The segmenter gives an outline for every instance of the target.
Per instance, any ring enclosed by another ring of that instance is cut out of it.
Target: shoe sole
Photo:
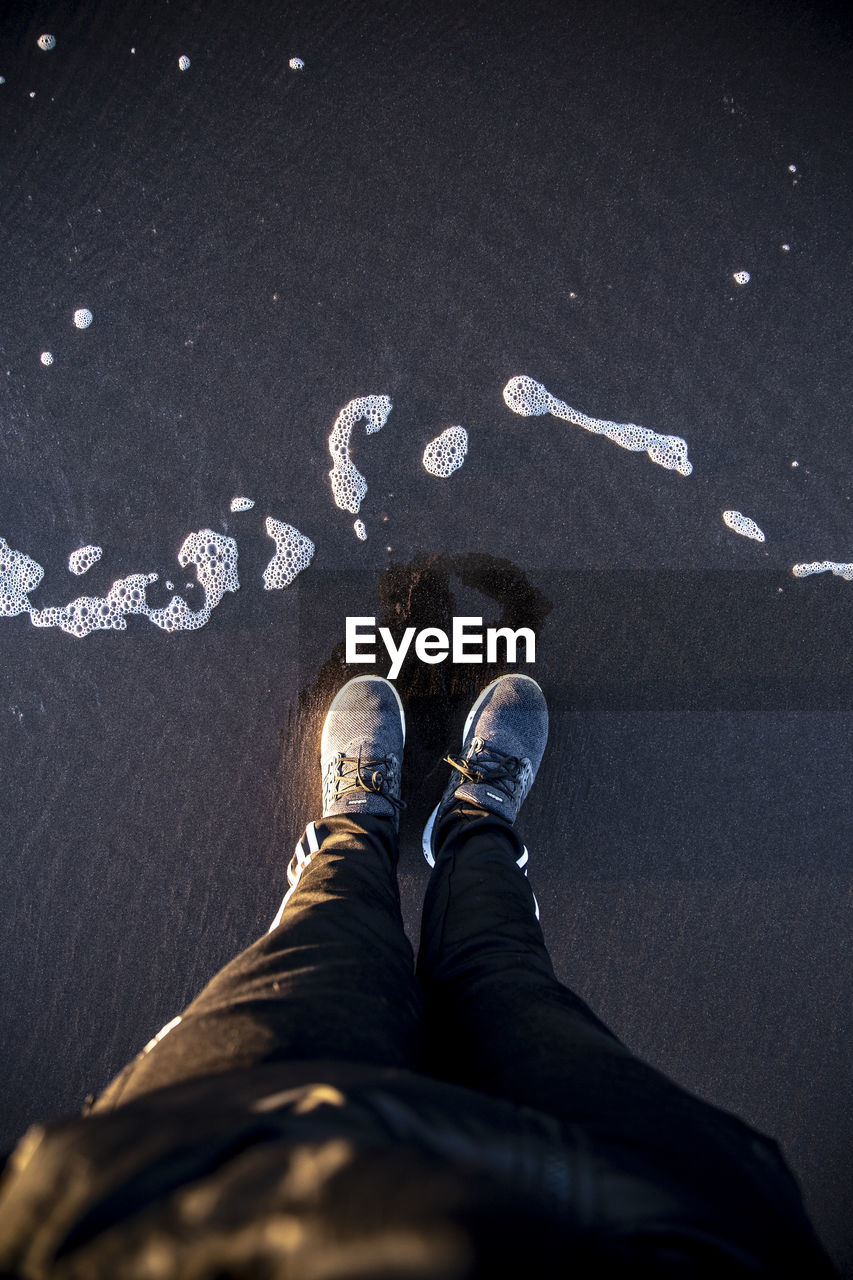
[[[329,707],[324,722],[324,728],[338,702],[349,689],[351,685],[368,681],[381,683],[389,688],[394,695],[399,711],[404,745],[406,736],[406,725],[404,709],[398,691],[392,683],[384,678],[373,675],[365,675],[352,678],[338,692]],[[322,738],[321,739],[321,756],[323,755]]]
[[[422,835],[422,848],[425,859],[430,867],[434,869],[435,863],[435,859],[432,850],[432,834],[440,805],[440,801],[429,816]]]

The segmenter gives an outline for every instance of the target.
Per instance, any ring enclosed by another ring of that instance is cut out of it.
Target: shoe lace
[[[364,759],[360,747],[357,757],[341,755],[337,761],[335,781],[335,796],[337,800],[352,790],[360,790],[370,794],[378,794],[398,810],[406,809],[406,804],[389,790],[387,774],[394,766],[391,757]]]
[[[521,780],[524,768],[523,761],[486,744],[484,740],[474,737],[467,756],[457,758],[449,755],[444,757],[444,761],[461,774],[463,780],[475,784],[487,783],[512,798]]]

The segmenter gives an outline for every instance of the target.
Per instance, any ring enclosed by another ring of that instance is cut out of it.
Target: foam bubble
[[[734,273],[732,278],[740,285],[746,285],[751,279],[749,271],[742,270]]]
[[[294,57],[289,60],[289,67],[293,70],[300,70],[304,69],[304,61],[298,57]]]
[[[70,571],[78,576],[85,573],[97,562],[101,559],[103,552],[101,547],[93,545],[86,545],[72,552],[69,557],[68,566]]]
[[[54,358],[52,353],[48,351],[43,351],[40,356],[40,360],[43,365],[47,367],[51,366],[54,362]]]
[[[366,434],[372,434],[380,430],[385,423],[392,407],[390,397],[382,395],[373,395],[353,399],[340,411],[329,438],[329,448],[333,461],[333,469],[329,472],[334,500],[338,507],[355,515],[359,513],[360,505],[367,491],[367,482],[352,462],[349,453],[351,432],[356,423],[364,419]]]
[[[267,534],[276,542],[276,550],[263,575],[264,586],[266,590],[282,589],[290,584],[300,572],[309,566],[315,551],[315,544],[291,525],[268,516],[265,525]]]
[[[520,375],[510,379],[503,391],[504,401],[512,411],[522,416],[538,416],[549,413],[595,434],[604,435],[619,446],[631,451],[645,451],[653,461],[667,469],[676,470],[684,476],[690,476],[693,468],[687,457],[687,444],[683,438],[672,435],[662,435],[632,423],[624,424],[593,418],[572,408],[556,398],[541,384],[526,375]]]
[[[51,34],[43,34],[39,36],[37,41],[38,47],[44,51],[52,51],[56,46],[56,38]]]
[[[254,500],[244,497],[236,497],[231,500],[230,508],[231,512],[238,512],[247,511],[253,508],[255,504]]]
[[[181,55],[178,60],[178,66],[181,71],[185,71],[190,68],[191,64],[190,58],[185,55]]]
[[[27,595],[41,583],[44,572],[43,567],[22,552],[12,549],[4,539],[0,536],[0,615],[9,617],[30,611],[32,607]]]
[[[92,312],[86,308],[80,308],[75,311],[73,318],[75,326],[79,329],[83,329],[87,328],[91,325],[93,318]]]
[[[457,425],[449,427],[427,444],[423,456],[423,465],[430,474],[442,478],[448,477],[463,465],[467,453],[468,439],[466,428]]]
[[[354,530],[359,540],[363,541],[367,541],[367,532],[364,523],[361,519],[357,519],[354,523]]]
[[[745,537],[761,542],[765,542],[765,535],[753,520],[734,510],[727,510],[722,513],[723,522],[735,532]]]
[[[792,570],[793,574],[798,577],[804,577],[825,572],[829,572],[848,581],[853,580],[853,563],[842,563],[826,560],[824,561],[795,564]]]

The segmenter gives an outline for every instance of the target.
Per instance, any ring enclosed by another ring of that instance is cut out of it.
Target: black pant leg
[[[501,819],[474,807],[457,810],[439,833],[439,851],[425,899],[417,973],[425,991],[433,1069],[443,1077],[596,1129],[608,1129],[630,1140],[662,1142],[683,1133],[683,1125],[707,1114],[740,1123],[688,1093],[632,1053],[576,994],[556,979],[535,912],[532,890],[517,863],[523,848],[516,831]]]
[[[630,1052],[580,998],[556,980],[536,915],[531,887],[516,864],[523,850],[515,831],[501,820],[473,807],[457,810],[439,832],[439,850],[425,900],[417,973],[424,989],[434,1074],[553,1115],[605,1143],[635,1152],[641,1167],[683,1186],[713,1213],[732,1211],[750,1221],[758,1238],[790,1237],[792,1249],[817,1247],[797,1186],[775,1144],[730,1114],[694,1096]]]
[[[524,849],[515,830],[500,818],[473,807],[460,809],[440,833],[439,851],[425,897],[417,972],[425,992],[429,1022],[431,1063],[438,1075],[550,1113],[559,1112],[567,1070],[580,1074],[584,1062],[590,1057],[630,1057],[628,1051],[579,997],[557,981],[536,914],[532,889],[517,863]],[[584,1104],[579,1096],[572,1105],[574,1119]]]
[[[300,843],[308,859],[275,927],[222,969],[178,1018],[111,1082],[94,1109],[108,1109],[163,1086],[267,1062],[325,1059],[393,1067],[415,1067],[419,1063],[422,1009],[411,948],[403,928],[396,874],[397,839],[391,819],[365,815],[359,818],[340,816],[310,825]]]

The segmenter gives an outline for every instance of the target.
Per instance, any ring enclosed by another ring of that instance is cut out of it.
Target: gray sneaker
[[[430,866],[435,866],[434,835],[441,821],[450,808],[459,801],[467,801],[514,823],[523,802],[529,792],[544,753],[548,731],[547,705],[540,686],[529,675],[509,674],[494,681],[483,690],[474,703],[465,722],[461,756],[444,758],[454,771],[439,804],[430,816],[423,834],[423,853]],[[526,848],[518,865],[527,866]]]
[[[405,807],[400,798],[401,769],[405,739],[405,717],[401,701],[393,684],[381,677],[366,674],[350,680],[337,694],[330,705],[323,727],[321,741],[321,766],[323,785],[323,817],[367,814],[393,817],[397,824],[399,810]]]

